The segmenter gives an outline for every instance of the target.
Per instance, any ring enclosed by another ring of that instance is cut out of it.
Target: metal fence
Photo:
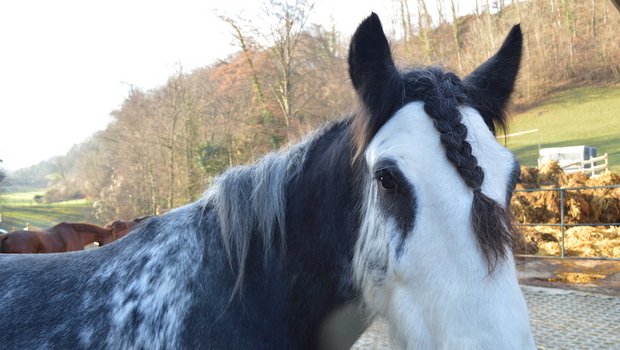
[[[539,226],[560,227],[561,231],[560,256],[551,256],[537,255],[519,254],[516,256],[531,257],[540,257],[566,259],[583,259],[606,260],[611,260],[620,261],[620,258],[608,257],[592,257],[570,256],[566,256],[565,239],[566,229],[572,227],[584,226],[589,227],[597,227],[604,226],[608,227],[613,226],[620,226],[620,222],[608,223],[565,223],[565,207],[566,191],[575,191],[599,189],[609,189],[620,188],[620,184],[604,186],[565,187],[557,188],[518,189],[514,191],[515,193],[522,192],[535,192],[558,191],[560,195],[559,199],[560,203],[560,223],[516,223],[515,226],[528,227]]]

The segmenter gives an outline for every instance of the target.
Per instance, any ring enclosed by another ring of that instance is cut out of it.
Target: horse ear
[[[399,73],[393,61],[388,41],[383,31],[381,23],[377,15],[373,13],[359,25],[351,40],[348,59],[349,67],[349,73],[353,86],[367,113],[360,113],[356,119],[358,129],[356,133],[363,139],[357,143],[359,147],[365,147],[368,141],[389,118],[395,111],[402,101],[404,91]]]
[[[521,59],[522,49],[522,32],[519,24],[516,24],[510,31],[497,53],[476,69],[465,79],[466,85],[474,96],[474,103],[489,127],[494,130],[493,126],[496,125],[503,129],[506,124],[506,120],[504,110],[514,89],[516,78],[518,72]]]

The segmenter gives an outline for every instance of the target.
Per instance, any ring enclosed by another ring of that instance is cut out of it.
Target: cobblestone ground
[[[620,349],[620,297],[550,288],[522,286],[529,310],[531,323],[538,349],[544,350],[611,349]],[[385,323],[378,320],[373,323],[352,348],[358,350],[365,349],[369,350],[392,349],[388,337]]]

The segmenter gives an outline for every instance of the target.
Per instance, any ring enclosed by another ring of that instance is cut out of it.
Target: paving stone
[[[539,350],[573,350],[610,349],[620,350],[620,296],[612,296],[568,290],[528,286],[521,286],[528,306],[535,341]],[[394,349],[389,340],[386,324],[381,320],[376,320],[354,345],[351,349],[360,350],[373,350]]]

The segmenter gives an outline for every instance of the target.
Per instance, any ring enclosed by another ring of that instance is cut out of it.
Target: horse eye
[[[396,187],[396,182],[392,175],[385,169],[384,169],[377,171],[376,176],[376,177],[380,183],[382,188],[389,191],[394,190]]]

